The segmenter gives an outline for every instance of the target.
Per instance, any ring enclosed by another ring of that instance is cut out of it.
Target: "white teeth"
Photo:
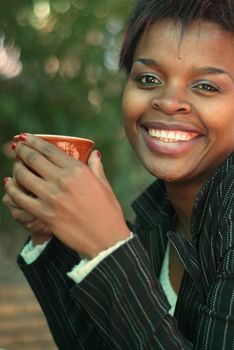
[[[179,137],[175,132],[172,131],[168,132],[168,133],[167,137],[171,139],[177,139],[177,137]]]
[[[169,138],[169,132],[168,134],[165,130],[161,130],[161,134],[160,137],[163,138],[167,138],[167,134]]]
[[[172,142],[185,141],[189,141],[198,136],[198,134],[193,132],[173,131],[169,130],[153,129],[148,129],[148,131],[149,135],[155,138],[157,138],[161,141],[166,142]]]

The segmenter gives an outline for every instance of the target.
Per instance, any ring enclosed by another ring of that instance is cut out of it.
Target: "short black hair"
[[[147,27],[158,21],[166,19],[172,19],[175,23],[180,22],[182,26],[181,29],[181,36],[194,20],[208,21],[216,24],[226,31],[230,32],[234,32],[234,0],[138,0],[138,1],[127,21],[125,35],[120,54],[119,67],[129,73],[131,69],[133,61],[133,57],[136,46]]]

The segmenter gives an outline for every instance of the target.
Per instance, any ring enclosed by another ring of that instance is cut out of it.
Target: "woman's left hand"
[[[16,204],[46,224],[57,238],[71,248],[84,256],[91,258],[95,256],[101,251],[108,248],[119,241],[129,237],[130,232],[127,226],[120,206],[105,176],[98,151],[92,151],[87,165],[69,156],[63,151],[38,137],[31,135],[27,135],[25,141],[17,143],[15,150],[16,155],[19,160],[15,162],[13,175],[15,180],[19,185],[18,187],[13,186],[13,182],[6,184],[8,193]],[[24,188],[29,194],[19,188]]]

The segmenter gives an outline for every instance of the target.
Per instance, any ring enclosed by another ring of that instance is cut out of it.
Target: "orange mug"
[[[34,134],[34,135],[39,137],[46,141],[51,143],[58,147],[67,153],[68,155],[85,163],[87,163],[88,159],[93,147],[94,143],[92,140],[84,138],[69,136],[62,135],[44,134]],[[14,137],[15,141],[19,140],[18,139],[19,135],[18,135]]]

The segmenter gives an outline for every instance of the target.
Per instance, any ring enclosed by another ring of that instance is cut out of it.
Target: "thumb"
[[[111,187],[105,175],[103,165],[101,161],[101,155],[99,151],[97,150],[93,150],[95,151],[92,151],[90,156],[88,160],[88,165],[90,169],[96,177],[97,178],[109,189],[111,189]]]

